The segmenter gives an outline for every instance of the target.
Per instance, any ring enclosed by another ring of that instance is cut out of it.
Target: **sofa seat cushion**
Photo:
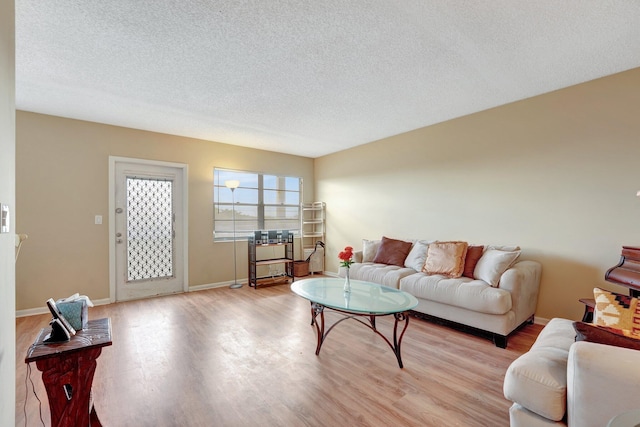
[[[428,275],[421,272],[401,279],[400,289],[411,294],[417,298],[455,306],[482,313],[501,315],[510,311],[512,307],[511,292],[498,288],[493,288],[485,282],[464,277],[456,278],[451,278],[441,275]]]
[[[566,412],[567,388],[567,363],[570,347],[575,341],[575,332],[572,320],[553,318],[543,329],[529,351],[516,359],[508,368],[505,377],[503,390],[506,398],[545,418],[556,421],[562,420]]]
[[[399,283],[402,278],[416,273],[415,269],[400,266],[383,264],[378,264],[370,262],[363,263],[355,263],[350,266],[350,278],[354,280],[361,280],[376,283],[395,288],[399,288]]]

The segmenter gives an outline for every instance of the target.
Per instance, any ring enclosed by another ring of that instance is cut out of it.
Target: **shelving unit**
[[[302,209],[301,239],[303,251],[303,258],[307,259],[313,252],[316,247],[316,242],[321,241],[325,244],[326,228],[326,206],[325,202],[315,202],[311,203],[304,203],[301,205]],[[324,271],[324,248],[318,248],[317,252],[315,253],[310,261],[309,270],[311,273]]]
[[[248,285],[255,288],[259,285],[258,281],[266,279],[276,279],[281,278],[294,280],[293,268],[294,258],[294,239],[292,233],[288,233],[284,240],[277,243],[269,243],[263,244],[256,241],[255,236],[249,236],[248,241]],[[260,267],[268,267],[270,271],[272,266],[283,265],[285,270],[279,275],[265,274],[260,270]],[[270,255],[270,258],[262,258],[261,256]],[[266,249],[272,249],[268,252]]]

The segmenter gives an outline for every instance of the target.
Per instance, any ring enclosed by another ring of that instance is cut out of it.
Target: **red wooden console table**
[[[44,384],[47,391],[51,415],[51,427],[96,426],[102,426],[91,401],[91,391],[93,378],[97,364],[96,360],[101,353],[102,347],[111,345],[111,323],[109,318],[88,321],[87,327],[79,331],[66,342],[55,344],[44,344],[44,340],[51,328],[43,328],[35,342],[28,350],[25,363],[35,362],[37,367],[41,371]]]

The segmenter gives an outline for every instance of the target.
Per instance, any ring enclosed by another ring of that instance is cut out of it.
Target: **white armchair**
[[[504,381],[504,396],[513,402],[510,412],[510,427],[562,426],[577,427],[603,427],[614,417],[620,413],[640,408],[640,351],[589,342],[576,342],[573,321],[565,319],[552,319],[545,327],[530,350],[514,361],[508,369]]]

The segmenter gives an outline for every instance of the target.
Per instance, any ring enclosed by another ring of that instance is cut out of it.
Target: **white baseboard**
[[[536,316],[534,319],[534,324],[545,325],[551,320],[549,319],[538,317]]]
[[[35,308],[19,310],[16,311],[16,318],[50,313],[49,309],[45,306]],[[109,298],[103,298],[105,299],[94,300],[90,301],[95,305],[104,305],[112,303]]]
[[[229,286],[234,282],[232,281],[227,281],[223,282],[213,283],[197,285],[189,287],[188,292],[192,292],[197,291],[222,287]],[[240,281],[241,284],[244,281]]]

